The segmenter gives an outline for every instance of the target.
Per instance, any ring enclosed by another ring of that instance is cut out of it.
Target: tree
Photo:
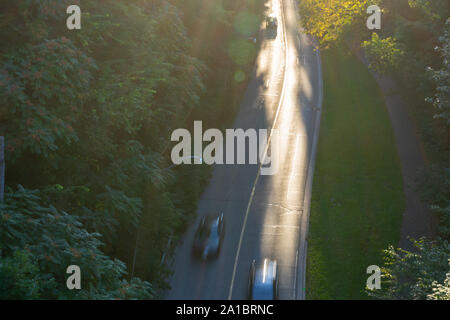
[[[432,289],[433,293],[432,293],[427,296],[427,300],[450,300],[450,273],[446,273],[446,278],[443,285],[435,281],[432,285]]]
[[[238,13],[252,11],[251,18],[262,15],[264,3],[258,0],[211,1],[145,0],[86,0],[82,2],[82,28],[75,32],[66,30],[66,7],[71,4],[79,4],[79,0],[3,0],[0,4],[0,41],[0,135],[5,135],[9,187],[24,185],[25,194],[37,189],[39,207],[80,224],[95,248],[101,233],[103,255],[109,259],[117,258],[131,265],[130,248],[134,248],[138,227],[150,225],[141,240],[138,260],[141,279],[152,280],[153,288],[160,288],[161,279],[166,272],[160,264],[161,254],[166,249],[167,239],[195,214],[197,201],[206,180],[205,167],[194,170],[162,169],[170,165],[167,150],[172,129],[189,126],[192,119],[207,120],[209,125],[215,127],[226,125],[225,120],[231,120],[246,83],[233,81],[237,67],[228,55],[227,44],[242,38],[233,27],[239,29],[243,25],[234,23]],[[106,291],[94,285],[92,296],[99,297],[118,291],[117,282]],[[69,235],[61,234],[58,229],[46,229],[49,237],[57,237],[62,242],[75,240]],[[125,269],[113,262],[108,272],[116,275]],[[41,288],[40,297],[55,297],[51,290]],[[19,235],[29,235],[33,225],[25,224]],[[251,60],[247,66],[238,66],[245,72],[251,69]],[[48,260],[37,258],[40,269]],[[17,240],[8,238],[2,243],[6,246]],[[14,248],[4,252],[12,260]],[[146,285],[138,285],[138,280],[130,280],[145,291]],[[50,259],[68,259],[65,254]]]
[[[381,268],[382,274],[381,289],[377,290],[366,289],[367,294],[378,299],[428,299],[437,299],[445,297],[445,292],[448,291],[448,274],[450,267],[450,246],[448,242],[444,240],[440,240],[435,242],[423,239],[413,242],[417,252],[410,252],[390,246],[384,252],[385,265]]]
[[[445,14],[449,7],[448,1],[444,0],[408,0],[408,3],[411,8],[417,8],[421,10],[425,15],[428,21],[434,21],[439,20],[447,18]]]
[[[444,163],[443,165],[433,164],[429,166],[421,176],[419,183],[419,189],[424,201],[430,205],[432,211],[435,212],[440,221],[439,222],[439,234],[443,239],[450,240],[450,168],[448,168],[448,164]]]
[[[43,206],[38,191],[31,191],[20,186],[16,192],[9,191],[6,195],[5,203],[0,203],[0,245],[2,249],[2,263],[0,267],[0,276],[9,279],[1,284],[13,290],[1,291],[5,298],[34,298],[41,297],[47,299],[114,299],[152,298],[156,295],[150,283],[134,278],[129,282],[124,279],[126,272],[126,266],[122,261],[108,257],[99,249],[103,243],[99,240],[100,234],[87,232],[77,217],[51,207]],[[77,265],[81,268],[82,276],[82,290],[68,290],[66,286],[66,268],[72,264]],[[28,294],[24,294],[25,287],[30,290]]]
[[[363,41],[362,47],[366,50],[365,53],[367,58],[369,62],[369,67],[376,72],[383,74],[396,70],[401,60],[403,55],[403,51],[399,47],[399,46],[394,38],[389,37],[382,39],[374,32],[370,41]]]
[[[435,108],[435,117],[443,120],[448,125],[450,125],[450,19],[447,19],[444,29],[443,34],[439,39],[442,46],[435,49],[440,52],[442,59],[442,64],[441,69],[435,70],[429,66],[428,70],[431,74],[431,76],[436,88],[436,92],[434,98],[427,98],[426,101],[433,104]]]
[[[82,2],[82,29],[74,33],[65,29],[66,7],[76,2],[53,0],[40,1],[6,0],[0,4],[2,15],[0,62],[0,134],[5,136],[9,187],[21,184],[34,189],[38,187],[41,205],[62,212],[67,212],[81,223],[88,233],[102,234],[106,252],[129,262],[129,247],[135,243],[134,235],[143,215],[152,217],[155,225],[162,225],[167,219],[171,221],[170,229],[180,223],[180,208],[173,209],[177,214],[162,216],[163,208],[172,208],[177,201],[173,193],[167,193],[177,181],[171,170],[162,170],[166,163],[163,152],[168,143],[171,129],[182,126],[190,111],[199,107],[199,100],[204,88],[202,74],[204,67],[201,61],[190,54],[191,41],[188,37],[178,8],[167,1],[144,0],[137,2],[109,0],[101,2],[90,0]],[[147,204],[148,190],[156,190],[165,195],[159,206]],[[155,241],[151,243],[159,255],[151,256],[146,252],[145,260],[159,261],[161,249]],[[161,242],[166,242],[169,232],[159,234]]]
[[[377,1],[367,0],[333,0],[329,1],[317,0],[304,0],[299,2],[299,8],[301,16],[301,23],[306,32],[317,38],[321,46],[325,48],[329,46],[342,38],[343,34],[353,25],[358,23],[365,26],[366,24],[364,20],[367,8],[371,5],[377,3]]]
[[[0,253],[0,299],[39,299],[42,292],[42,281],[37,262],[27,250],[14,250],[12,256],[4,257]]]

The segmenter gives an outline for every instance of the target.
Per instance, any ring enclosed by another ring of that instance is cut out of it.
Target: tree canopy
[[[220,127],[232,119],[246,82],[234,81],[235,72],[241,72],[247,78],[254,56],[244,65],[238,65],[228,54],[230,44],[243,38],[233,27],[238,13],[245,13],[259,19],[264,4],[258,1],[213,1],[203,6],[204,1],[128,0],[85,1],[59,0],[5,0],[0,3],[0,103],[0,135],[5,136],[8,191],[5,204],[1,207],[0,242],[2,264],[0,275],[11,292],[2,298],[155,298],[161,289],[167,286],[164,279],[170,271],[159,262],[167,247],[167,240],[181,231],[185,223],[195,215],[197,201],[208,176],[206,168],[169,168],[170,132],[179,127],[190,128],[193,119],[204,120],[205,125]],[[65,268],[72,263],[81,265],[84,293],[72,293],[65,289]],[[74,4],[81,6],[82,20],[80,31],[66,29],[67,7]],[[35,283],[35,289],[25,295],[24,287]],[[137,239],[138,229],[143,236]],[[136,260],[136,270],[131,269]]]

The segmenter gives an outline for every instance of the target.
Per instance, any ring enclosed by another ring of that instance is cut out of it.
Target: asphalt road
[[[320,59],[310,38],[299,32],[297,9],[293,0],[268,0],[268,13],[278,17],[278,25],[276,37],[262,27],[261,33],[265,35],[262,42],[253,77],[246,92],[233,128],[278,129],[280,133],[278,140],[271,143],[278,143],[279,169],[275,175],[259,175],[259,165],[215,165],[213,175],[198,204],[198,220],[190,226],[176,251],[172,264],[174,272],[170,282],[172,289],[165,294],[165,299],[246,299],[249,270],[252,259],[272,258],[277,260],[279,268],[279,299],[295,299],[302,298],[303,287],[305,242],[308,219],[304,204],[309,205],[305,192],[310,165],[311,151],[318,124],[321,92]],[[198,221],[203,214],[223,212],[226,223],[226,233],[220,256],[215,260],[201,262],[194,259],[191,254],[192,243]]]

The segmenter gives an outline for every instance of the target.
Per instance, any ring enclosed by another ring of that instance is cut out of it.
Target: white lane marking
[[[228,300],[231,300],[234,283],[236,274],[237,266],[238,261],[244,233],[250,209],[254,195],[256,187],[261,171],[261,167],[264,162],[267,155],[268,148],[270,144],[274,127],[275,127],[284,98],[285,88],[287,82],[286,77],[287,73],[286,70],[288,58],[287,53],[287,39],[286,35],[284,15],[282,6],[280,6],[280,14],[282,18],[283,24],[283,34],[284,46],[283,46],[285,54],[284,73],[283,83],[280,100],[278,105],[276,114],[272,126],[268,140],[265,150],[263,158],[259,167],[257,175],[254,182],[249,200],[245,214],[240,236],[237,250],[234,263],[232,276],[228,296]]]

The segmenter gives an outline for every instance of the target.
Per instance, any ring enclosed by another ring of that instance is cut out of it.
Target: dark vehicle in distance
[[[248,299],[253,300],[278,300],[278,277],[277,262],[276,260],[264,259],[264,261],[257,265],[254,259],[251,264],[248,288]]]
[[[199,224],[195,235],[193,247],[193,251],[194,255],[204,260],[212,257],[216,257],[219,255],[221,247],[223,240],[225,230],[223,213],[217,215],[206,215],[202,217]]]
[[[269,29],[276,30],[278,26],[277,18],[269,16],[270,17],[266,17],[266,27]]]

